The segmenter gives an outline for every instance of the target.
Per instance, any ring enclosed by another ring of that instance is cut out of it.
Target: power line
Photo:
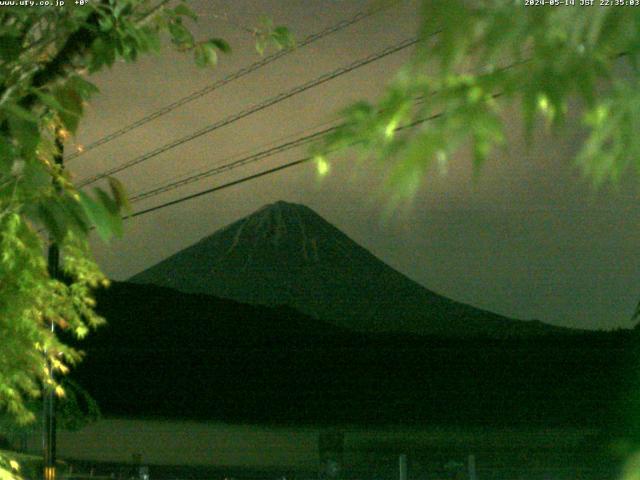
[[[272,147],[277,142],[271,142],[265,145],[269,147],[258,152],[247,155],[243,152],[230,158],[245,156],[236,160],[204,170],[200,169],[194,169],[184,174],[176,176],[144,191],[140,191],[130,197],[130,203],[136,203],[146,198],[155,196],[173,190],[209,177],[221,174],[225,172],[266,158],[312,142],[340,127],[335,125]],[[279,140],[291,138],[302,133],[333,122],[327,121],[284,137]],[[421,95],[414,100],[416,105],[424,103],[428,97]],[[514,68],[523,62],[515,62],[499,69],[504,70]],[[418,120],[413,123],[395,129],[399,131],[423,122]],[[495,93],[492,98],[499,98],[503,93]],[[430,97],[436,95],[437,91],[431,93]],[[250,152],[256,152],[253,148]]]
[[[254,105],[224,119],[140,156],[121,165],[90,177],[78,183],[80,188],[139,164],[165,152],[213,131],[228,125],[317,86],[327,82],[347,73],[405,49],[418,43],[419,38],[413,37],[386,48],[379,52],[370,55],[343,67],[337,69],[287,91],[283,92],[260,103]]]
[[[215,192],[268,175],[311,161],[315,157],[311,156],[307,156],[297,160],[254,174],[214,187],[209,188],[201,191],[136,212],[122,218],[125,220],[149,213]],[[272,152],[277,149],[296,142],[306,140],[310,141],[320,138],[338,127],[334,126],[287,143],[265,150],[254,155],[256,161],[266,157],[268,152]],[[435,120],[445,115],[447,112],[440,112],[424,118],[418,119],[406,125],[400,126],[394,129],[395,132],[401,131],[415,127],[429,121]],[[165,189],[159,188],[154,191],[153,195],[150,194],[145,197],[154,196],[170,189]],[[491,98],[496,99],[503,96],[503,92],[493,93]],[[227,167],[238,162],[242,162],[244,158],[231,164],[223,165],[221,168]],[[170,188],[174,189],[181,185]]]
[[[240,162],[251,157],[262,154],[264,150],[281,147],[286,143],[291,143],[293,139],[298,140],[309,132],[319,131],[318,129],[331,125],[335,125],[335,120],[328,120],[283,136],[275,140],[267,142],[255,147],[244,150],[227,158],[228,163],[220,162],[214,163],[212,167],[202,166],[194,168],[161,181],[156,182],[146,191],[143,189],[139,189],[134,193],[130,193],[130,201],[135,201],[138,197],[145,196],[148,191],[169,187],[179,182],[190,180],[197,176],[207,177],[208,173],[236,162]],[[275,153],[279,153],[288,149],[283,149]]]
[[[220,80],[173,102],[148,115],[105,136],[85,146],[81,152],[75,152],[67,156],[64,160],[72,160],[88,152],[152,121],[186,104],[196,100],[231,82],[241,78],[285,56],[299,48],[304,47],[332,34],[340,31],[358,22],[375,14],[386,7],[374,9],[367,12],[360,12],[349,19],[341,21],[332,26],[308,36],[291,48],[287,48],[279,51],[247,66],[242,68]]]
[[[307,156],[297,160],[250,175],[244,177],[218,186],[213,187],[170,201],[151,207],[144,209],[123,217],[124,220],[140,216],[171,206],[228,188],[243,183],[309,162],[315,157]],[[408,125],[396,128],[396,131],[414,127],[425,122],[436,119],[444,115],[444,113],[437,113],[426,118],[417,120]],[[499,93],[493,96],[499,96]]]
[[[334,126],[267,149],[251,155],[246,156],[240,159],[187,177],[143,192],[131,197],[131,203],[137,202],[149,197],[154,196],[186,185],[214,175],[218,175],[226,171],[234,169],[247,164],[255,162],[274,155],[312,142],[332,131],[338,127]]]
[[[152,207],[139,211],[127,216],[123,217],[124,220],[139,216],[180,203],[236,185],[268,175],[310,161],[314,157],[306,157],[301,159],[251,175],[225,184],[207,189],[203,191],[188,195],[184,197]]]
[[[252,163],[259,161],[272,156],[307,144],[317,140],[335,130],[339,127],[334,125],[304,136],[280,144],[243,157],[237,160],[221,165],[214,167],[198,173],[188,175],[170,182],[166,182],[161,185],[139,193],[130,198],[130,203],[136,203],[146,198],[155,196],[184,186],[212,176],[218,175],[230,170]],[[420,97],[416,101],[416,105],[425,102],[424,97]],[[399,131],[412,125],[396,129]]]

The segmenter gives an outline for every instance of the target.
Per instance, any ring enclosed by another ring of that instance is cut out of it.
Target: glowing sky
[[[477,179],[473,179],[470,156],[463,152],[451,161],[446,175],[433,168],[412,205],[385,219],[382,214],[385,202],[379,165],[358,164],[346,155],[332,162],[329,174],[320,180],[313,165],[307,164],[127,221],[126,237],[107,246],[95,242],[96,255],[106,273],[116,279],[124,279],[267,203],[282,200],[306,204],[391,266],[427,287],[450,298],[517,318],[535,318],[554,324],[591,328],[627,327],[640,294],[638,177],[627,179],[615,190],[610,188],[595,192],[570,162],[582,135],[576,126],[557,137],[538,131],[532,148],[525,148],[520,135],[520,120],[514,109],[506,117],[510,147],[492,157]],[[160,56],[143,58],[137,65],[120,64],[94,78],[102,91],[89,106],[77,142],[85,145],[260,59],[253,47],[253,38],[240,27],[256,26],[262,13],[291,28],[298,40],[367,9],[374,3],[360,0],[244,0],[214,1],[200,0],[192,3],[201,17],[195,29],[200,39],[218,35],[230,41],[234,53],[220,58],[220,66],[213,70],[197,69],[190,56],[167,50]],[[79,180],[127,161],[321,75],[414,35],[416,3],[406,2],[293,53],[68,163]],[[326,127],[341,107],[362,97],[374,98],[410,53],[406,50],[345,75],[190,142],[116,175],[134,194],[183,175],[237,158],[239,154],[260,150]],[[135,204],[135,211],[303,157],[307,151],[299,148]]]

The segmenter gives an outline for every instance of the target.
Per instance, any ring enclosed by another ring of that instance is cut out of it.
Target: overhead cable
[[[219,175],[223,173],[248,164],[256,162],[275,155],[313,142],[338,129],[340,125],[335,125],[323,129],[260,151],[243,157],[239,159],[196,173],[190,174],[139,193],[131,196],[130,203],[136,203],[150,197],[155,196],[176,189],[212,176]],[[416,104],[424,103],[424,98],[420,97],[416,100]],[[407,127],[400,127],[399,130]]]
[[[119,129],[83,147],[82,151],[78,151],[66,156],[64,160],[72,160],[90,151],[148,123],[184,105],[194,101],[224,86],[276,61],[300,48],[307,46],[321,39],[338,32],[378,12],[382,8],[378,8],[365,12],[360,12],[349,19],[341,21],[334,25],[325,29],[307,36],[293,47],[284,49],[263,58],[221,79],[171,103],[143,117],[138,120]]]
[[[307,156],[302,158],[250,175],[241,178],[224,184],[213,187],[191,194],[151,207],[138,211],[124,217],[125,220],[140,216],[178,204],[234,186],[253,180],[296,166],[309,162],[315,157]],[[437,113],[426,118],[417,120],[410,124],[396,128],[396,131],[414,127],[425,122],[438,118],[444,115],[443,113]]]
[[[148,197],[155,196],[162,193],[179,188],[211,176],[218,175],[222,173],[263,159],[288,150],[305,145],[316,140],[337,128],[334,126],[276,146],[242,158],[238,160],[215,167],[180,180],[169,183],[140,193],[131,197],[130,201],[133,203],[140,201]]]
[[[115,174],[142,163],[163,153],[204,135],[233,123],[285,100],[343,75],[352,71],[410,47],[419,42],[418,38],[412,37],[354,62],[346,66],[342,67],[281,93],[262,102],[254,105],[215,123],[144,154],[136,158],[79,182],[78,186],[81,188],[108,176]]]

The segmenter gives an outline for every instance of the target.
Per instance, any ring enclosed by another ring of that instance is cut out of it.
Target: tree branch
[[[136,25],[141,26],[145,25],[149,21],[153,18],[153,16],[164,8],[166,4],[167,4],[172,0],[161,0],[160,2],[143,15],[140,19],[136,21]]]
[[[53,58],[39,71],[34,75],[32,83],[33,87],[38,88],[60,77],[71,64],[75,56],[84,52],[90,47],[93,41],[97,37],[99,16],[98,11],[93,11],[86,20],[85,25],[70,35],[63,46]],[[107,1],[103,0],[102,4]]]

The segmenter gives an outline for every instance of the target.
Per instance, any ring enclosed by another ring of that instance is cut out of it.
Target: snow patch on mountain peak
[[[283,201],[280,201],[266,205],[237,224],[233,233],[233,239],[225,254],[231,254],[242,245],[258,246],[271,245],[277,248],[285,242],[294,238],[296,242],[300,244],[300,252],[305,261],[319,262],[318,238],[310,232],[308,227],[313,224],[315,213],[303,205],[296,204]]]

